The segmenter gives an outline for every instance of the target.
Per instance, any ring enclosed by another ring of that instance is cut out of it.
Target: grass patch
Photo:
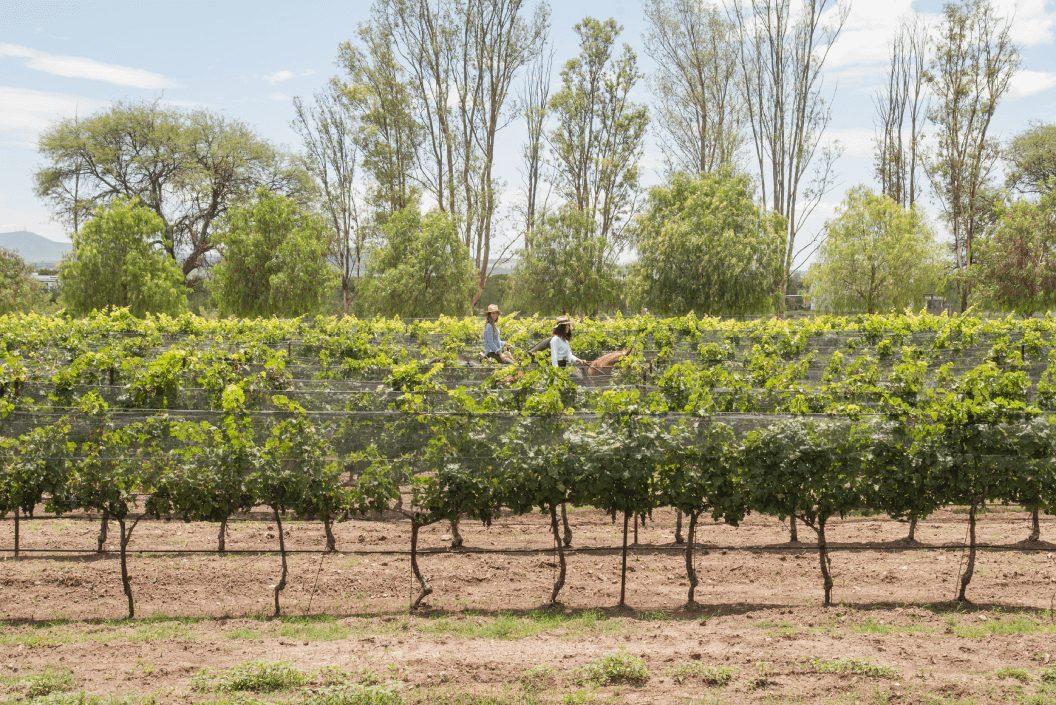
[[[968,623],[959,621],[955,618],[951,617],[947,619],[947,626],[954,635],[961,638],[982,638],[994,636],[1019,635],[1028,635],[1052,633],[1056,633],[1056,624],[1044,622],[1037,618],[1027,615],[1018,615],[990,617],[981,620]]]
[[[518,680],[522,688],[529,691],[538,690],[548,686],[553,685],[556,679],[556,671],[552,666],[546,665],[538,665],[530,668],[524,671]]]
[[[493,616],[470,615],[455,617],[426,617],[410,621],[410,626],[422,634],[451,636],[470,639],[488,639],[511,640],[526,638],[553,631],[561,631],[564,635],[575,636],[602,631],[612,631],[619,627],[618,622],[596,611],[587,611],[575,613],[566,613],[550,610],[534,610],[521,614],[504,613]]]
[[[850,626],[851,631],[863,634],[881,635],[900,634],[916,634],[936,631],[936,628],[916,624],[904,625],[881,623],[871,618],[866,619],[855,623]]]
[[[361,685],[356,684],[330,687],[312,693],[301,700],[301,705],[402,705],[403,701],[402,697],[391,687],[376,685]]]
[[[896,678],[899,674],[895,669],[863,660],[839,658],[828,660],[813,657],[809,662],[809,669],[815,673],[825,674],[858,675],[874,678]]]
[[[198,690],[222,692],[272,692],[301,687],[308,683],[308,678],[303,672],[288,663],[253,661],[216,672],[202,671],[196,676],[194,686]]]
[[[540,705],[537,696],[520,692],[486,694],[459,692],[441,692],[433,690],[425,689],[416,691],[407,697],[405,701],[408,705]]]
[[[57,670],[48,668],[38,673],[2,679],[7,691],[16,693],[24,698],[39,698],[57,693],[62,693],[73,690],[75,684],[73,674],[67,670]]]
[[[639,657],[621,650],[607,655],[588,664],[583,671],[585,680],[598,686],[629,684],[630,685],[642,685],[649,680],[650,674],[645,661]]]
[[[734,672],[732,668],[724,666],[710,666],[697,661],[692,661],[672,669],[669,674],[676,684],[681,684],[690,680],[710,686],[726,686],[733,680]]]
[[[787,621],[759,620],[752,623],[754,627],[767,630],[768,637],[776,638],[790,639],[796,637],[803,632],[802,627]]]
[[[1025,683],[1030,681],[1031,677],[1029,673],[1026,669],[1014,667],[1004,667],[999,669],[995,673],[996,677],[1003,679],[1010,679]]]
[[[1043,669],[1040,674],[1040,679],[1043,683],[1050,684],[1056,684],[1056,666],[1050,666],[1050,667]]]

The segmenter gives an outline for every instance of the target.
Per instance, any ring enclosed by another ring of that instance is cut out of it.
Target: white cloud
[[[1021,69],[1011,79],[1009,87],[1009,97],[1014,99],[1027,97],[1050,90],[1056,86],[1056,73],[1052,72],[1025,69]]]
[[[1051,0],[995,0],[994,5],[998,12],[1012,21],[1011,35],[1013,40],[1019,44],[1027,46],[1035,46],[1053,42],[1056,25],[1056,4]]]
[[[21,59],[26,68],[58,76],[98,81],[124,86],[153,90],[159,90],[173,85],[169,79],[160,74],[140,69],[114,64],[106,63],[83,57],[67,56],[51,54],[20,45],[0,42],[0,58]]]
[[[17,136],[19,141],[32,141],[41,132],[56,121],[79,114],[83,115],[99,107],[98,102],[73,95],[0,86],[0,132],[8,136]]]
[[[288,69],[281,69],[263,76],[264,80],[272,85],[280,84],[296,78],[306,77],[312,75],[315,71],[308,70],[298,73]]]
[[[853,128],[827,129],[823,136],[828,143],[839,142],[842,148],[842,155],[849,157],[869,157],[873,154],[875,134],[872,129],[852,127]]]

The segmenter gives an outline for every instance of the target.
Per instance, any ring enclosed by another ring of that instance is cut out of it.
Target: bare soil
[[[349,521],[335,526],[339,550],[391,552],[372,555],[298,553],[291,556],[288,586],[282,596],[285,620],[269,621],[272,586],[279,577],[278,555],[192,553],[216,548],[217,525],[143,520],[129,549],[171,549],[175,554],[131,554],[129,567],[140,620],[126,623],[113,525],[106,555],[5,554],[0,571],[0,702],[19,697],[20,679],[48,669],[71,672],[75,689],[102,696],[128,696],[158,703],[213,703],[218,696],[195,688],[195,674],[257,660],[290,662],[308,673],[329,665],[390,682],[408,702],[493,703],[549,702],[690,703],[822,702],[845,703],[1056,703],[1056,546],[1028,552],[981,551],[966,606],[951,602],[965,554],[960,549],[924,550],[898,544],[907,525],[877,517],[855,516],[830,524],[835,607],[821,608],[822,588],[816,550],[789,547],[787,527],[767,517],[750,516],[740,527],[704,524],[699,529],[697,609],[684,608],[687,587],[683,553],[673,544],[674,513],[659,511],[638,534],[642,545],[629,556],[628,610],[618,610],[620,524],[591,509],[570,511],[575,547],[606,547],[612,550],[570,553],[561,609],[545,610],[556,567],[545,516],[502,517],[489,528],[463,523],[466,552],[424,555],[419,562],[434,590],[423,615],[406,614],[417,587],[408,568],[409,524],[405,520]],[[23,520],[23,549],[94,549],[99,523],[94,517]],[[611,653],[640,656],[650,669],[644,685],[592,683],[584,668]],[[996,507],[981,516],[979,542],[1013,545],[1029,535],[1028,515],[1017,508]],[[966,538],[966,514],[946,509],[919,524],[917,538],[927,546],[959,544]],[[276,527],[261,516],[231,522],[228,550],[275,550]],[[285,521],[287,548],[319,550],[326,542],[319,522]],[[432,525],[421,532],[423,549],[442,549],[451,538],[448,525]],[[725,686],[710,686],[699,672],[703,667],[729,667],[733,677]],[[300,703],[301,690],[253,696],[267,702]],[[1042,539],[1056,539],[1056,519],[1043,516]],[[0,521],[0,547],[10,548],[13,525]],[[475,549],[518,549],[524,553],[486,554]],[[811,529],[800,526],[800,540],[813,541]]]

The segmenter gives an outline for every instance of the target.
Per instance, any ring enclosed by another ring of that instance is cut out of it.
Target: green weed
[[[676,684],[681,684],[690,680],[697,681],[710,686],[725,686],[733,680],[734,672],[732,668],[724,666],[710,666],[697,661],[692,661],[672,669],[669,674]]]
[[[875,678],[898,678],[898,672],[892,668],[857,659],[845,659],[841,658],[829,660],[825,660],[813,657],[809,662],[809,669],[816,673],[855,675],[860,675]]]
[[[265,662],[258,661],[241,664],[215,673],[206,671],[201,672],[195,680],[195,688],[199,690],[211,690],[219,692],[271,692],[304,686],[309,681],[305,674],[291,665],[283,662]]]
[[[648,681],[650,676],[645,660],[621,650],[607,655],[587,665],[584,670],[585,674],[585,680],[599,686],[626,684],[635,685],[641,685]]]
[[[360,685],[356,684],[331,687],[310,694],[301,701],[302,705],[402,705],[404,699],[391,687],[375,685]]]

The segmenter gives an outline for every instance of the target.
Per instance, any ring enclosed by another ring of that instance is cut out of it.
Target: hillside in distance
[[[0,232],[0,248],[8,249],[17,253],[28,263],[33,265],[54,266],[58,264],[62,258],[72,247],[72,243],[56,241],[29,231]]]

